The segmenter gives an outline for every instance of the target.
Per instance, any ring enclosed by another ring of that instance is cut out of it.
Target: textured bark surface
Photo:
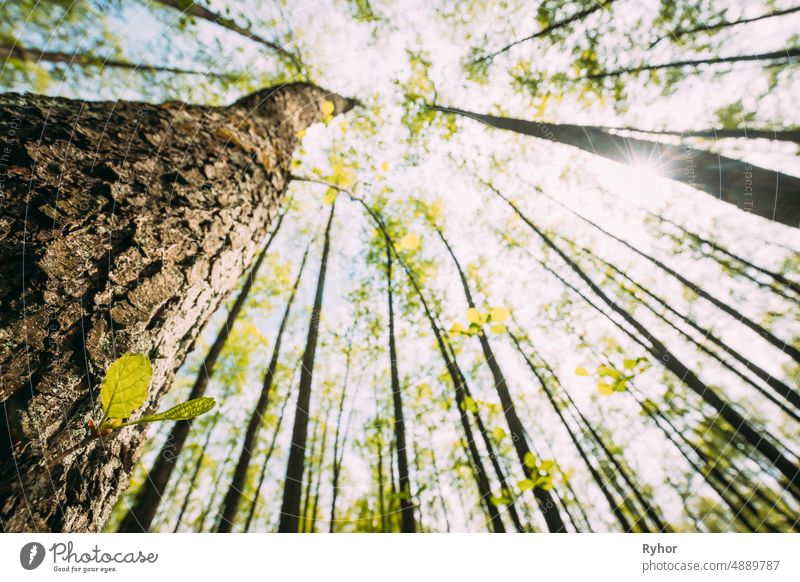
[[[117,532],[147,532],[150,528],[175,467],[177,460],[180,456],[194,422],[190,420],[174,423],[154,462],[140,488],[132,505],[120,523]],[[285,216],[285,211],[279,218],[266,244],[260,252],[242,286],[237,297],[228,314],[225,322],[206,355],[187,399],[194,399],[204,396],[219,357],[246,301],[261,265],[264,260]],[[204,455],[200,454],[198,462],[199,468]]]
[[[101,527],[128,478],[142,443],[143,430],[133,426],[53,463],[45,462],[85,437],[88,418],[99,416],[98,389],[108,363],[126,352],[144,352],[152,359],[154,373],[146,409],[151,411],[171,385],[173,376],[208,318],[245,272],[267,233],[286,187],[297,131],[321,119],[322,100],[333,101],[336,113],[348,110],[353,103],[308,84],[293,84],[257,92],[228,107],[204,107],[175,102],[158,105],[130,102],[85,102],[31,95],[0,94],[0,404],[0,526],[6,531],[96,531]]]

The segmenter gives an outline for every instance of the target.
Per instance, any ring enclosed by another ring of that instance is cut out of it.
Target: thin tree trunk
[[[287,391],[287,395],[282,404],[274,432],[268,449],[262,462],[261,468],[255,491],[248,513],[243,530],[245,533],[249,531],[257,509],[259,496],[266,476],[266,469],[274,451],[279,433],[283,422],[285,410],[290,398],[290,393]]]
[[[349,109],[354,103],[307,84],[290,84],[253,93],[229,107],[207,107],[173,103],[161,105],[122,101],[93,102],[19,94],[0,94],[0,149],[5,170],[0,208],[0,302],[0,398],[5,412],[0,419],[0,479],[6,483],[0,496],[0,520],[5,531],[97,531],[105,522],[137,459],[145,435],[142,426],[126,428],[112,438],[97,439],[59,459],[53,469],[42,470],[42,464],[68,450],[88,431],[88,419],[99,416],[96,394],[108,364],[126,352],[146,352],[155,370],[144,410],[152,410],[172,384],[173,376],[209,317],[235,286],[252,261],[275,216],[289,180],[288,170],[299,130],[322,119],[322,101],[333,101],[336,113]]]
[[[205,527],[205,522],[212,509],[216,504],[216,499],[222,479],[226,471],[228,465],[231,461],[233,457],[235,446],[232,446],[228,452],[223,462],[220,466],[213,483],[210,494],[208,496],[208,501],[199,517],[195,532],[199,533],[209,531]],[[210,529],[212,531],[216,529],[215,520]]]
[[[336,504],[338,497],[339,481],[340,477],[344,451],[346,445],[347,431],[346,429],[340,440],[342,418],[345,404],[350,373],[352,355],[353,337],[355,330],[357,321],[355,319],[348,333],[347,346],[345,353],[345,371],[342,389],[342,393],[339,401],[335,433],[333,452],[332,481],[332,495],[330,516],[329,533],[334,533],[336,521]],[[351,415],[348,415],[348,429]],[[342,453],[338,452],[341,444]]]
[[[670,220],[649,211],[644,211],[649,216],[657,220],[661,223],[667,223],[678,229],[686,235],[700,244],[704,244],[730,258],[753,270],[770,278],[776,282],[797,294],[800,295],[800,283],[788,279],[782,274],[759,266],[746,259],[711,240],[705,238]]]
[[[265,374],[261,392],[249,420],[243,442],[241,451],[232,480],[223,502],[222,515],[219,532],[224,533],[230,532],[234,523],[252,456],[274,384],[281,352],[283,336],[287,326],[294,301],[300,284],[310,248],[310,242],[305,250],[278,329],[272,355]]]
[[[398,360],[395,335],[394,303],[393,299],[392,260],[390,241],[386,241],[386,267],[389,328],[389,350],[391,383],[394,417],[394,429],[397,451],[398,476],[400,492],[401,528],[401,533],[415,533],[416,529],[414,514],[414,506],[411,500],[411,485],[408,466],[405,423],[403,411],[402,398],[398,367]]]
[[[642,72],[667,69],[671,69],[730,63],[758,61],[779,61],[784,59],[790,64],[793,58],[800,56],[800,48],[792,48],[766,53],[746,55],[740,55],[725,57],[715,57],[699,59],[689,59],[657,64],[647,64],[636,67],[628,67],[586,75],[584,79],[597,80],[617,77],[629,74],[636,74]]]
[[[595,256],[602,263],[639,289],[643,290],[646,295],[656,300],[665,310],[674,314],[682,321],[687,323],[705,339],[709,340],[716,345],[726,353],[731,355],[738,361],[772,387],[783,400],[779,400],[776,396],[772,395],[727,361],[667,318],[663,313],[658,311],[649,303],[644,301],[629,290],[626,290],[629,294],[666,324],[702,351],[717,361],[769,400],[797,422],[800,422],[800,415],[783,401],[787,401],[800,410],[800,396],[787,385],[750,361],[735,350],[727,346],[716,336],[687,317],[680,314],[664,301],[629,277],[615,266]]]
[[[563,208],[585,223],[591,226],[603,234],[616,241],[628,249],[651,263],[667,274],[675,278],[683,285],[689,288],[698,295],[755,332],[768,342],[800,363],[800,350],[788,343],[783,341],[751,319],[743,315],[740,310],[718,299],[690,281],[681,274],[654,257],[643,252],[639,248],[612,234],[597,224],[565,205],[557,202]]]
[[[323,472],[326,449],[328,430],[328,420],[330,412],[330,407],[326,412],[323,427],[322,440],[321,440],[319,456],[320,456],[319,466],[312,504],[310,512],[310,521],[307,531],[312,533],[315,532],[316,520],[318,509],[318,505]]]
[[[306,347],[303,355],[300,382],[285,482],[279,527],[279,532],[288,533],[298,533],[299,527],[303,474],[305,469],[305,452],[314,364],[318,337],[329,251],[331,229],[333,222],[335,206],[335,200],[332,205],[325,232],[321,263],[313,307],[310,316]]]
[[[195,463],[185,496],[178,515],[173,531],[173,533],[177,533],[182,521],[184,515],[194,491],[195,485],[204,461],[206,457],[206,451],[208,447],[215,428],[220,417],[218,413],[210,422],[206,431],[206,435]]]
[[[607,0],[602,3],[598,2],[594,2],[591,6],[573,15],[553,23],[545,28],[535,33],[506,45],[499,49],[481,57],[473,62],[477,64],[487,61],[491,61],[496,57],[508,51],[512,48],[525,42],[546,36],[554,32],[584,19],[594,13],[611,5],[616,0]]]
[[[459,417],[464,433],[479,493],[495,533],[505,533],[505,528],[496,507],[491,503],[491,491],[488,477],[475,442],[464,404],[463,387],[459,380],[459,373],[454,367],[451,359],[440,328],[412,272],[399,255],[392,242],[390,242],[393,253],[404,270],[421,304],[436,339],[437,345],[444,361],[454,387]],[[322,184],[333,188],[345,194],[352,200],[360,204],[373,220],[384,236],[386,240],[391,241],[391,238],[382,219],[370,206],[347,190],[320,180],[292,175],[294,179]]]
[[[800,11],[800,6],[796,6],[749,18],[742,18],[731,21],[720,21],[715,23],[703,24],[698,26],[686,28],[678,28],[674,29],[667,34],[656,39],[649,47],[651,49],[663,40],[667,39],[676,40],[683,36],[694,34],[700,32],[710,32],[743,24],[755,22],[771,18],[791,14]]]
[[[310,441],[310,445],[307,458],[309,466],[304,476],[306,480],[305,485],[305,491],[303,495],[301,517],[299,530],[302,534],[308,531],[309,515],[309,509],[311,497],[311,493],[314,481],[314,463],[319,437],[319,432],[322,428],[322,421],[318,416],[313,423],[313,428]]]
[[[492,188],[538,236],[546,246],[555,252],[560,258],[600,299],[637,332],[638,336],[623,327],[621,328],[660,362],[709,405],[751,446],[762,454],[785,478],[795,493],[800,489],[800,470],[763,432],[756,429],[714,389],[704,383],[670,350],[631,315],[608,297],[557,245],[519,210],[514,203]]]
[[[133,505],[118,526],[118,532],[147,532],[158,509],[178,458],[188,437],[192,424],[192,420],[175,423],[137,495]],[[198,398],[204,395],[218,359],[241,311],[248,297],[254,281],[285,216],[285,212],[278,217],[276,225],[249,273],[245,278],[240,291],[229,312],[225,322],[206,355],[188,397],[190,399]]]
[[[299,70],[302,70],[302,63],[297,55],[291,52],[275,42],[266,39],[252,31],[238,25],[231,19],[210,10],[192,1],[180,0],[154,0],[157,2],[175,9],[181,12],[212,23],[234,32],[266,47],[286,58]]]
[[[509,332],[509,336],[523,359],[529,368],[533,372],[543,389],[551,406],[558,416],[580,456],[608,503],[613,513],[625,533],[633,532],[630,522],[620,508],[620,503],[615,498],[607,486],[606,480],[601,476],[590,460],[588,455],[580,441],[570,426],[544,379],[525,353],[517,337]]]
[[[525,437],[526,432],[517,414],[515,405],[511,396],[504,376],[495,357],[485,330],[481,329],[477,334],[486,361],[491,371],[497,393],[500,400],[513,443],[526,478],[535,482],[539,475],[533,475],[533,470],[526,464],[525,459],[533,454]],[[566,526],[550,491],[534,486],[533,493],[550,532],[555,533],[566,533]],[[460,279],[468,306],[472,309],[476,307],[466,276],[457,258],[448,242],[439,228],[434,227],[453,261]]]
[[[509,500],[506,507],[513,524],[518,532],[523,532],[524,528],[517,510],[515,500],[512,498],[513,490],[509,485],[505,476],[505,472],[501,466],[493,444],[479,410],[473,408],[472,415],[479,433],[504,495],[508,496]],[[452,346],[448,346],[451,360],[454,368],[458,375],[465,399],[473,398],[466,378],[458,363],[458,361]]]
[[[667,130],[649,130],[630,127],[586,126],[603,131],[626,131],[664,136],[675,136],[683,138],[692,137],[711,139],[742,138],[747,139],[764,139],[776,141],[787,141],[800,144],[800,129],[774,130],[750,128],[720,129],[712,129],[677,131]]]
[[[33,63],[45,62],[57,64],[65,64],[71,66],[102,68],[111,68],[153,73],[165,72],[175,74],[197,75],[218,78],[234,78],[240,75],[232,74],[221,74],[210,72],[173,67],[159,66],[142,63],[129,62],[87,54],[50,51],[43,51],[35,48],[23,47],[18,44],[8,45],[2,44],[0,48],[0,60],[4,61],[11,58]]]
[[[451,528],[448,516],[447,505],[441,487],[441,478],[436,459],[435,451],[433,445],[432,432],[429,428],[429,439],[428,439],[431,457],[431,466],[433,471],[436,488],[436,492],[445,522],[446,532],[450,534]]]
[[[377,476],[378,506],[380,525],[380,531],[385,534],[388,530],[387,525],[387,514],[385,502],[385,493],[383,461],[383,440],[382,421],[376,410],[376,418],[375,423],[376,435],[377,461],[377,468],[376,472]],[[377,410],[377,392],[376,390],[376,408]]]
[[[433,105],[431,109],[474,119],[489,126],[572,146],[613,161],[628,165],[647,162],[658,163],[657,171],[660,176],[692,186],[742,210],[796,228],[800,227],[800,178],[753,165],[747,162],[696,149],[617,135],[598,129],[576,125],[542,123],[480,114],[459,109]]]

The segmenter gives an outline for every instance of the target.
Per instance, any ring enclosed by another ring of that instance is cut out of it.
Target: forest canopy
[[[307,532],[800,532],[800,115],[797,102],[800,8],[787,1],[667,0],[474,1],[96,0],[19,0],[0,4],[0,135],[9,157],[1,158],[0,281],[0,526],[4,531]],[[102,417],[101,384],[120,357],[145,359],[154,384],[106,435],[86,421]],[[125,423],[202,397],[202,416],[142,424]]]

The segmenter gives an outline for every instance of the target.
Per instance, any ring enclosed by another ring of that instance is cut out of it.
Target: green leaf
[[[472,307],[467,310],[466,315],[467,320],[472,324],[481,325],[483,321],[481,313],[476,308]]]
[[[498,426],[493,429],[492,434],[495,439],[495,440],[500,441],[504,438],[506,434],[505,430],[502,427]]]
[[[339,192],[335,188],[328,188],[324,195],[323,199],[324,205],[332,205],[335,201]]]
[[[536,468],[537,464],[537,460],[535,455],[529,451],[524,454],[524,465],[530,469]]]
[[[421,242],[421,236],[416,233],[409,233],[402,238],[396,245],[396,250],[401,251],[406,251],[404,250],[412,251],[416,250],[420,246]]]
[[[478,407],[476,402],[471,396],[466,396],[464,399],[464,404],[465,408],[464,409],[469,412],[473,412],[473,413],[478,411]]]
[[[615,379],[620,379],[623,375],[621,372],[610,366],[600,365],[597,369],[597,373],[602,376],[606,376]]]
[[[518,482],[518,486],[521,492],[531,489],[535,486],[534,481],[533,481],[529,479],[524,479]]]
[[[166,411],[151,415],[146,415],[134,422],[141,423],[163,421],[178,421],[191,419],[201,415],[209,411],[214,407],[216,403],[214,398],[206,397],[202,397],[187,401],[172,408]]]
[[[144,404],[147,398],[148,387],[152,377],[152,367],[148,357],[141,354],[125,354],[111,364],[108,369],[100,391],[100,395],[104,413],[104,419],[123,419],[129,417],[133,412]]]
[[[490,310],[490,318],[493,323],[501,324],[509,317],[511,312],[509,308],[503,307],[495,307]]]

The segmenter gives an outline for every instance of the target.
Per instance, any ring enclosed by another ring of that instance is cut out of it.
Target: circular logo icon
[[[27,570],[33,570],[40,566],[45,557],[45,549],[43,545],[37,542],[30,542],[23,546],[20,552],[20,562],[23,568]]]

